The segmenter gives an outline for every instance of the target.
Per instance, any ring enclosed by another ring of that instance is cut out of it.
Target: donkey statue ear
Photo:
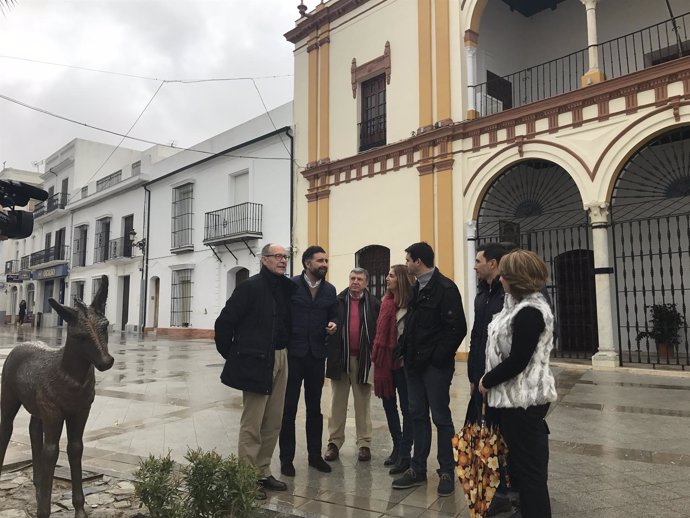
[[[94,297],[91,306],[98,314],[105,315],[105,309],[108,293],[108,278],[105,274],[101,278],[101,282],[98,291]]]
[[[62,305],[53,298],[49,298],[48,301],[49,303],[64,320],[69,324],[75,323],[78,317],[78,313],[73,309],[67,306]]]

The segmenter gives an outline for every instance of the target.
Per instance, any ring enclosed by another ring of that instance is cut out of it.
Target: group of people
[[[281,474],[294,477],[296,448],[295,423],[299,399],[304,385],[308,466],[327,474],[346,440],[345,429],[350,392],[354,401],[357,456],[359,462],[371,461],[372,426],[370,413],[372,389],[382,402],[392,441],[392,451],[383,463],[391,469],[393,489],[405,489],[425,484],[432,437],[432,419],[437,432],[438,495],[445,496],[453,494],[455,464],[451,441],[455,433],[450,404],[450,388],[455,369],[455,352],[468,332],[459,288],[434,266],[434,250],[422,241],[406,248],[405,264],[392,265],[386,279],[386,293],[380,301],[368,291],[369,273],[360,267],[351,269],[347,288],[340,293],[326,279],[328,259],[325,249],[310,245],[302,255],[303,272],[292,278],[285,277],[289,256],[284,246],[269,243],[261,251],[261,271],[236,287],[215,323],[215,339],[218,352],[226,359],[220,381],[243,392],[243,410],[240,424],[238,458],[256,467],[259,477],[258,498],[266,498],[265,490],[284,491],[288,485],[272,475],[270,464],[275,447],[279,442]],[[550,517],[547,483],[548,429],[544,420],[550,402],[555,400],[555,382],[548,365],[553,332],[553,314],[541,291],[546,283],[547,271],[542,259],[530,252],[493,244],[479,247],[475,269],[480,280],[468,364],[471,395],[466,419],[479,420],[481,402],[486,398],[491,409],[486,418],[500,424],[510,451],[509,466],[512,484],[519,489],[522,516],[533,518]],[[331,406],[326,450],[322,457],[323,418],[320,401],[326,376],[331,380]],[[506,492],[496,494],[493,514],[513,507]]]

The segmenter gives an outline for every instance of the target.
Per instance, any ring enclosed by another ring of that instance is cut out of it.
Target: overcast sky
[[[292,75],[292,46],[283,37],[298,17],[297,0],[16,0],[16,4],[0,14],[0,94],[81,122],[123,133],[129,129],[158,88],[160,82],[23,61],[9,57],[43,61],[162,79],[196,79]],[[164,84],[130,135],[160,143],[190,146],[265,112],[259,97],[251,81],[225,81],[188,84]],[[31,162],[42,161],[75,137],[117,144],[120,138],[44,115],[0,98],[0,166],[37,170]],[[292,99],[293,77],[256,79],[269,110]],[[143,149],[150,146],[125,139],[124,147]]]

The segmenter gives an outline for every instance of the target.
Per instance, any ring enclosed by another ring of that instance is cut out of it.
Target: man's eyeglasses
[[[274,258],[279,261],[282,260],[289,261],[290,257],[290,256],[283,254],[268,254],[263,256],[264,257],[270,257]]]

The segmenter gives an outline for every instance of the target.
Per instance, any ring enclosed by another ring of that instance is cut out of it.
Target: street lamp
[[[136,234],[137,236],[136,230],[132,229],[129,233],[129,238],[131,245],[136,247],[143,253],[144,253],[146,246],[146,238],[142,238],[142,239],[138,241],[134,241],[136,240]]]

